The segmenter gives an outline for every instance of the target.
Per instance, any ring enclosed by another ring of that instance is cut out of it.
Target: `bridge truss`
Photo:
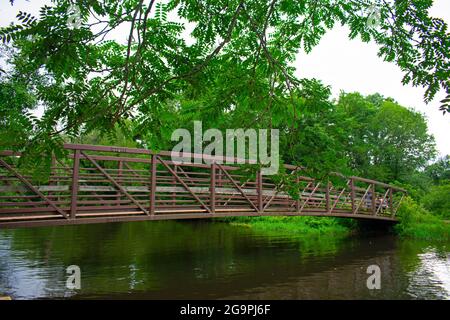
[[[154,152],[144,149],[72,144],[64,144],[68,155],[65,159],[52,159],[51,175],[44,181],[35,177],[29,172],[23,172],[16,166],[21,154],[8,151],[0,151],[0,228],[26,227],[128,221],[205,218],[230,216],[299,215],[344,217],[380,220],[395,222],[398,208],[406,191],[398,187],[359,177],[341,177],[342,183],[332,183],[328,181],[319,181],[302,175],[302,168],[285,164],[285,178],[275,182],[274,176],[264,176],[257,170],[248,172],[236,165],[194,163],[174,163],[171,159],[171,153],[166,151]],[[192,160],[199,160],[200,155],[190,154]]]

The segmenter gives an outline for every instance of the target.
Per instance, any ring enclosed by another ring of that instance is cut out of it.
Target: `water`
[[[244,227],[208,221],[163,221],[7,230],[0,230],[0,294],[9,295],[16,299],[57,298],[193,299],[450,299],[450,263],[449,244],[438,244],[409,240],[401,240],[393,236],[355,237],[344,240],[326,238],[316,239],[297,236],[265,235]],[[66,289],[66,267],[77,264],[81,269],[81,290]],[[367,266],[376,264],[381,268],[381,290],[371,290],[367,288]]]

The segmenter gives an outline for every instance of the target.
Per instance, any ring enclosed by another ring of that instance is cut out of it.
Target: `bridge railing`
[[[63,159],[52,159],[51,174],[45,183],[39,182],[31,175],[18,169],[16,163],[21,154],[6,151],[0,152],[0,225],[10,223],[32,224],[38,221],[64,221],[87,220],[100,222],[116,220],[190,218],[207,216],[246,215],[317,215],[365,217],[387,219],[393,219],[406,190],[376,181],[357,177],[341,177],[345,182],[340,185],[316,180],[302,175],[302,167],[285,165],[286,178],[282,183],[270,176],[262,176],[260,169],[244,170],[239,165],[226,165],[216,161],[206,164],[201,162],[201,155],[192,154],[186,155],[193,161],[180,163],[171,161],[171,153],[167,151],[154,152],[144,149],[72,144],[65,144],[65,148],[68,152],[68,157]]]

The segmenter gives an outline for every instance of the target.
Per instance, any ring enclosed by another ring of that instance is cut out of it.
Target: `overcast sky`
[[[336,98],[341,90],[348,92],[358,91],[365,95],[377,92],[385,96],[393,98],[402,105],[413,108],[425,114],[427,118],[429,131],[435,136],[438,150],[441,155],[450,154],[450,114],[443,116],[439,110],[440,102],[445,96],[445,91],[439,92],[433,101],[426,105],[423,101],[424,88],[419,87],[403,86],[401,82],[403,74],[395,64],[386,62],[377,56],[378,48],[376,44],[370,43],[364,43],[358,39],[348,40],[348,28],[338,26],[325,35],[318,46],[314,48],[310,54],[300,53],[296,59],[297,77],[316,78],[321,80],[332,87],[333,94]],[[450,26],[450,0],[435,0],[430,12],[432,16],[444,19],[446,23]]]
[[[438,93],[435,99],[427,105],[423,101],[424,89],[419,87],[403,86],[401,82],[403,74],[395,64],[382,61],[377,55],[378,49],[375,44],[362,42],[358,39],[348,40],[348,28],[337,26],[325,35],[318,46],[314,48],[310,54],[300,53],[297,58],[295,65],[297,69],[296,76],[303,78],[319,78],[323,83],[332,87],[334,97],[338,96],[340,91],[350,92],[357,91],[365,95],[377,92],[385,96],[393,98],[402,105],[413,108],[425,114],[427,118],[430,132],[435,136],[438,150],[441,155],[450,154],[450,139],[449,135],[450,121],[450,115],[443,116],[439,110],[440,100],[446,96],[443,92]],[[16,15],[18,11],[25,11],[37,15],[41,5],[50,1],[40,0],[27,1],[23,0],[17,0],[12,8],[7,0],[0,0],[0,25],[4,26],[15,20]],[[450,0],[435,0],[430,15],[442,18],[450,25]],[[118,37],[125,39],[125,34]]]

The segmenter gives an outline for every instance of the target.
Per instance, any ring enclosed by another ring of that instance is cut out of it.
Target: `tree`
[[[441,216],[446,219],[450,219],[450,183],[441,185],[433,186],[428,194],[423,197],[422,202],[424,206],[428,210],[433,213]]]
[[[343,112],[341,124],[348,134],[344,142],[346,153],[350,161],[350,167],[361,175],[383,181],[406,181],[412,173],[424,167],[435,155],[435,148],[434,137],[427,133],[428,128],[424,116],[419,113],[401,106],[389,98],[380,98],[380,94],[364,97],[357,93],[342,94],[338,102],[338,109]]]
[[[374,134],[371,140],[374,146],[373,155],[373,163],[377,166],[384,168],[387,176],[385,178],[391,180],[399,180],[416,170],[425,166],[428,161],[434,157],[435,153],[435,147],[434,138],[427,131],[427,126],[426,121],[423,115],[419,113],[401,106],[393,102],[385,101],[376,115],[373,120]]]
[[[29,110],[33,110],[36,106],[36,99],[28,91],[26,86],[22,83],[1,77],[0,78],[0,149],[10,149],[21,148],[28,139],[29,132],[33,130],[32,116],[29,114]]]
[[[370,168],[374,165],[371,161],[373,145],[369,139],[373,133],[371,125],[374,117],[378,109],[372,101],[377,103],[379,107],[386,98],[380,96],[364,97],[358,93],[342,93],[339,98],[338,103],[338,110],[341,114],[340,118],[344,121],[341,125],[343,129],[346,133],[346,137],[341,141],[345,146],[345,154],[349,160],[349,166],[359,174],[366,176],[369,174]],[[378,102],[373,99],[377,97]]]
[[[434,184],[440,184],[449,183],[450,181],[450,156],[446,154],[446,156],[439,159],[437,161],[426,167],[425,172],[433,181]]]
[[[302,79],[302,88],[299,92],[298,97],[294,100],[297,120],[293,126],[288,126],[289,118],[293,118],[293,114],[285,114],[284,118],[279,119],[279,124],[281,133],[281,144],[280,149],[283,150],[284,160],[288,163],[293,163],[306,167],[309,175],[321,177],[333,171],[348,173],[349,162],[344,153],[345,150],[343,142],[347,140],[348,134],[345,128],[348,119],[342,116],[337,107],[330,99],[331,91],[329,87],[323,85],[320,81]]]
[[[82,26],[73,28],[68,23],[68,10],[73,1],[59,0],[52,6],[42,6],[39,19],[21,11],[18,16],[19,23],[0,29],[0,40],[15,47],[17,53],[12,61],[17,73],[26,74],[38,71],[52,79],[47,85],[34,88],[34,94],[46,108],[43,119],[30,139],[48,141],[62,133],[75,136],[82,131],[97,130],[112,130],[116,123],[129,119],[139,123],[141,129],[151,131],[156,117],[166,113],[162,106],[171,106],[181,97],[188,99],[195,95],[197,101],[224,101],[220,108],[232,110],[245,100],[247,106],[259,104],[273,115],[274,101],[293,103],[303,84],[293,74],[292,63],[298,50],[311,51],[325,33],[337,23],[349,25],[351,38],[359,37],[364,41],[373,41],[380,46],[379,54],[383,59],[396,63],[405,73],[403,82],[426,87],[425,100],[430,101],[441,87],[450,93],[449,72],[449,37],[446,24],[440,19],[429,17],[430,0],[373,1],[345,0],[298,1],[294,0],[251,1],[233,0],[170,0],[165,4],[152,0],[105,1],[101,0],[77,0]],[[111,34],[123,27],[128,27],[126,44],[115,40]],[[247,84],[238,101],[234,101],[237,83]],[[190,40],[186,38],[186,20],[194,25]],[[234,81],[216,82],[224,72]],[[443,101],[443,111],[450,110],[447,102]],[[173,14],[178,17],[170,21],[168,14]],[[230,74],[228,70],[231,64],[235,73]],[[215,85],[215,90],[204,89]],[[379,27],[373,27],[375,20]]]

